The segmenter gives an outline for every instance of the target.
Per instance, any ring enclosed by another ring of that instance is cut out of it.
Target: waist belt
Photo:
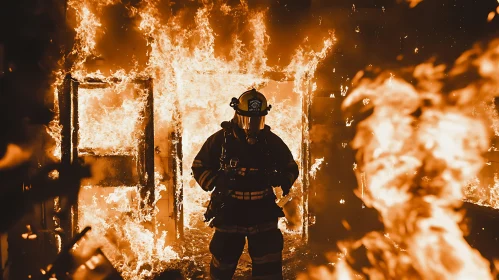
[[[238,233],[248,235],[250,235],[262,232],[273,230],[278,228],[277,222],[273,221],[274,222],[265,223],[253,226],[247,226],[229,225],[225,225],[217,227],[215,227],[215,230],[220,232],[231,233]]]
[[[262,191],[247,192],[239,191],[233,191],[231,195],[234,198],[240,200],[260,200],[267,196],[270,192],[270,189],[266,189]]]

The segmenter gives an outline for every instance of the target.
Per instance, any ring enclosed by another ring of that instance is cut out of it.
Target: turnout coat
[[[201,188],[206,191],[211,191],[218,188],[228,189],[229,193],[227,205],[222,212],[217,215],[214,225],[230,225],[251,226],[273,221],[280,217],[284,216],[282,209],[275,203],[275,197],[272,187],[276,187],[277,181],[284,191],[289,191],[299,174],[298,167],[289,148],[280,137],[273,133],[268,125],[258,134],[258,142],[252,145],[248,144],[245,139],[244,131],[232,122],[222,122],[222,128],[208,138],[195,158],[192,167],[193,176]],[[241,199],[252,194],[258,194],[257,199]],[[234,172],[226,172],[230,169]]]

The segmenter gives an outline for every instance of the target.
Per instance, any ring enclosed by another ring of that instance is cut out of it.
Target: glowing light
[[[423,1],[424,0],[405,0],[409,3],[409,7],[412,8],[416,7],[417,5]]]
[[[487,21],[490,22],[493,20],[496,14],[496,13],[495,11],[491,11],[488,15],[487,17]]]
[[[344,86],[342,84],[340,88],[341,96],[346,96],[347,93],[349,88],[348,86]]]
[[[319,171],[323,162],[324,162],[324,157],[316,159],[315,160],[315,161],[310,168],[309,175],[314,179],[316,178],[316,174],[318,170]]]
[[[353,117],[351,120],[348,118],[347,117],[346,124],[347,127],[351,126],[354,120]]]
[[[49,173],[48,175],[50,179],[54,180],[59,178],[59,174],[58,170],[54,170],[50,172]]]

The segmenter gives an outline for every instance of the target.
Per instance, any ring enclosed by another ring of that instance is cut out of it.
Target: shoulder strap
[[[225,170],[227,166],[227,144],[230,138],[233,137],[233,133],[232,124],[229,122],[223,122],[221,125],[223,129],[224,137],[224,139],[221,148],[221,152],[219,160],[220,162],[220,170]]]

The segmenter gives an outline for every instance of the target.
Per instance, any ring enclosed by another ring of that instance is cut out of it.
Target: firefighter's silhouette
[[[208,138],[195,158],[192,168],[194,178],[205,191],[212,191],[212,197],[205,216],[215,231],[209,247],[212,254],[210,273],[212,279],[231,279],[235,271],[247,239],[249,252],[252,260],[252,271],[253,279],[282,279],[282,262],[283,236],[277,226],[279,217],[285,216],[282,210],[276,203],[273,187],[281,186],[284,196],[288,194],[299,173],[297,165],[287,145],[265,125],[265,117],[271,107],[262,93],[253,89],[243,93],[239,98],[232,98],[230,105],[235,111],[234,118],[230,121],[223,122],[220,130]]]

